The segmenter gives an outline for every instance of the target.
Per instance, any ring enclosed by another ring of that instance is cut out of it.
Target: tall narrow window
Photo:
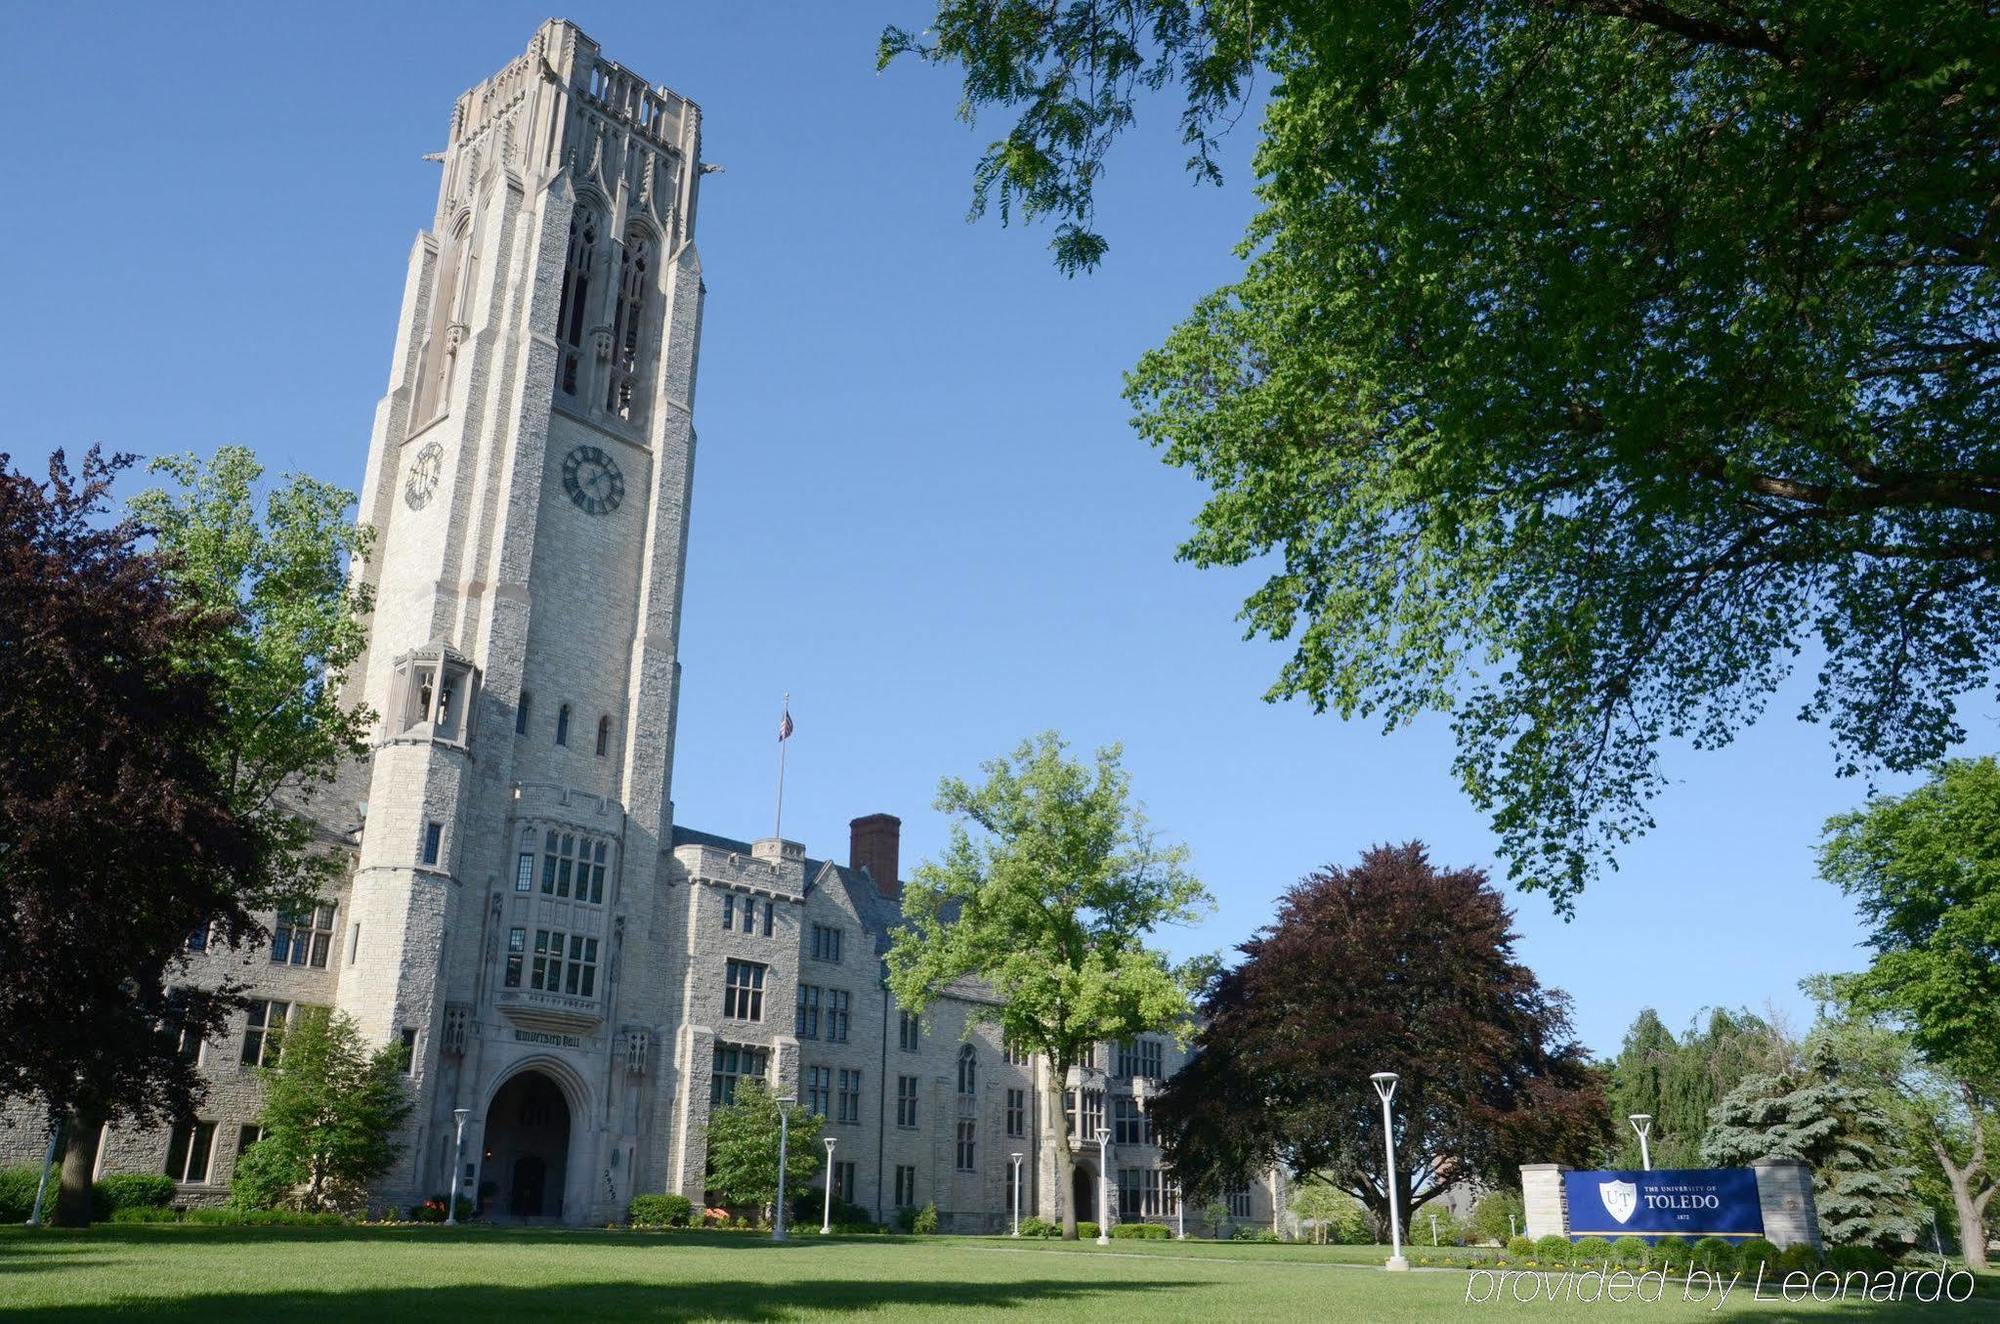
[[[440,862],[443,824],[436,820],[430,820],[426,826],[422,857],[422,863],[428,866],[435,866]]]
[[[555,741],[558,746],[566,746],[569,728],[570,710],[570,705],[564,703],[559,709]]]
[[[976,1095],[977,1062],[975,1048],[970,1044],[965,1044],[960,1049],[957,1061],[957,1088],[960,1095]]]
[[[515,724],[515,730],[517,734],[526,734],[528,728],[532,696],[528,691],[522,690],[518,703]]]
[[[512,927],[509,932],[505,970],[504,986],[508,988],[517,988],[521,986],[525,953],[525,927]]]
[[[577,396],[583,358],[583,343],[591,279],[598,233],[596,217],[580,209],[571,220],[557,327],[559,347],[558,388],[564,395]]]
[[[629,421],[639,416],[641,403],[637,386],[641,353],[640,339],[651,267],[650,247],[642,232],[636,230],[628,235],[623,249],[613,328],[612,369],[608,377],[605,405],[606,411]]]
[[[611,718],[607,715],[600,718],[597,729],[595,754],[599,757],[603,757],[608,754],[611,728]]]
[[[209,1121],[197,1121],[175,1127],[171,1135],[166,1162],[166,1174],[178,1183],[203,1184],[207,1181],[216,1123]]]

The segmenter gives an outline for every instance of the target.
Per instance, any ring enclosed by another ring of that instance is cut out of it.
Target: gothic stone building
[[[695,442],[692,414],[704,286],[694,234],[701,169],[699,107],[611,62],[572,24],[547,22],[519,58],[459,99],[451,116],[434,225],[411,248],[388,387],[376,411],[359,510],[379,538],[361,573],[376,594],[367,647],[348,694],[380,715],[369,760],[312,810],[326,845],[351,861],[343,886],[309,910],[274,917],[268,948],[197,954],[196,981],[235,975],[255,998],[227,1040],[196,1045],[211,1087],[198,1124],[169,1133],[109,1129],[101,1158],[106,1170],[168,1171],[189,1203],[220,1198],[256,1128],[260,1087],[252,1065],[272,1059],[272,1031],[306,1005],[349,1013],[371,1040],[404,1047],[415,1108],[380,1202],[403,1207],[452,1188],[456,1110],[468,1112],[458,1187],[490,1216],[600,1223],[621,1218],[632,1194],[666,1190],[702,1197],[707,1119],[746,1076],[763,1077],[826,1116],[836,1194],[886,1220],[900,1208],[936,1204],[947,1229],[999,1229],[1012,1205],[1013,1154],[1022,1153],[1026,1212],[1097,1214],[1098,1146],[1079,1146],[1075,1189],[1060,1192],[1036,1072],[972,1016],[986,994],[968,986],[918,1019],[898,1007],[883,983],[881,957],[898,916],[898,820],[884,814],[855,819],[847,865],[812,859],[791,840],[732,840],[676,824],[671,789],[684,566]],[[1127,1218],[1165,1216],[1172,1194],[1133,1085],[1174,1071],[1179,1050],[1165,1039],[1105,1048],[1069,1094],[1084,1134],[1111,1128],[1108,1165]],[[1243,1220],[1270,1221],[1278,1186],[1266,1180],[1232,1201]],[[39,1157],[36,1137],[14,1127],[8,1157]]]

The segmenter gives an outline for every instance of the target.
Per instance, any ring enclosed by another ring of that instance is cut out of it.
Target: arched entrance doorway
[[[1097,1217],[1096,1209],[1097,1197],[1097,1175],[1081,1162],[1073,1166],[1072,1197],[1077,1221],[1095,1221]]]
[[[547,1074],[529,1069],[510,1079],[494,1097],[486,1122],[481,1204],[489,1215],[518,1218],[560,1218],[570,1139],[570,1108],[561,1088]]]

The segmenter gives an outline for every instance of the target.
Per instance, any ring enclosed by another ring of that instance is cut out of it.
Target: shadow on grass
[[[1160,1310],[1132,1297],[1148,1293],[1170,1293],[1189,1284],[1029,1280],[1004,1283],[948,1281],[892,1282],[743,1282],[726,1280],[668,1284],[629,1282],[552,1282],[530,1286],[467,1285],[326,1291],[284,1290],[237,1294],[204,1294],[167,1298],[130,1297],[113,1303],[13,1308],[9,1318],[71,1322],[143,1319],[197,1324],[304,1319],[359,1319],[373,1324],[468,1319],[487,1324],[521,1321],[635,1320],[658,1321],[703,1320],[766,1321],[793,1318],[801,1312],[966,1311],[980,1315],[1018,1309],[1042,1313],[1064,1302],[1091,1301],[1094,1309],[1159,1317]]]

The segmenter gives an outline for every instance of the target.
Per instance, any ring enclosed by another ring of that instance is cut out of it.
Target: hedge
[[[1153,1223],[1135,1222],[1118,1224],[1111,1229],[1111,1237],[1119,1239],[1171,1240],[1171,1230],[1164,1225]]]
[[[675,1193],[637,1195],[628,1203],[627,1220],[632,1226],[646,1228],[685,1227],[692,1221],[694,1209],[693,1201],[687,1196]]]

